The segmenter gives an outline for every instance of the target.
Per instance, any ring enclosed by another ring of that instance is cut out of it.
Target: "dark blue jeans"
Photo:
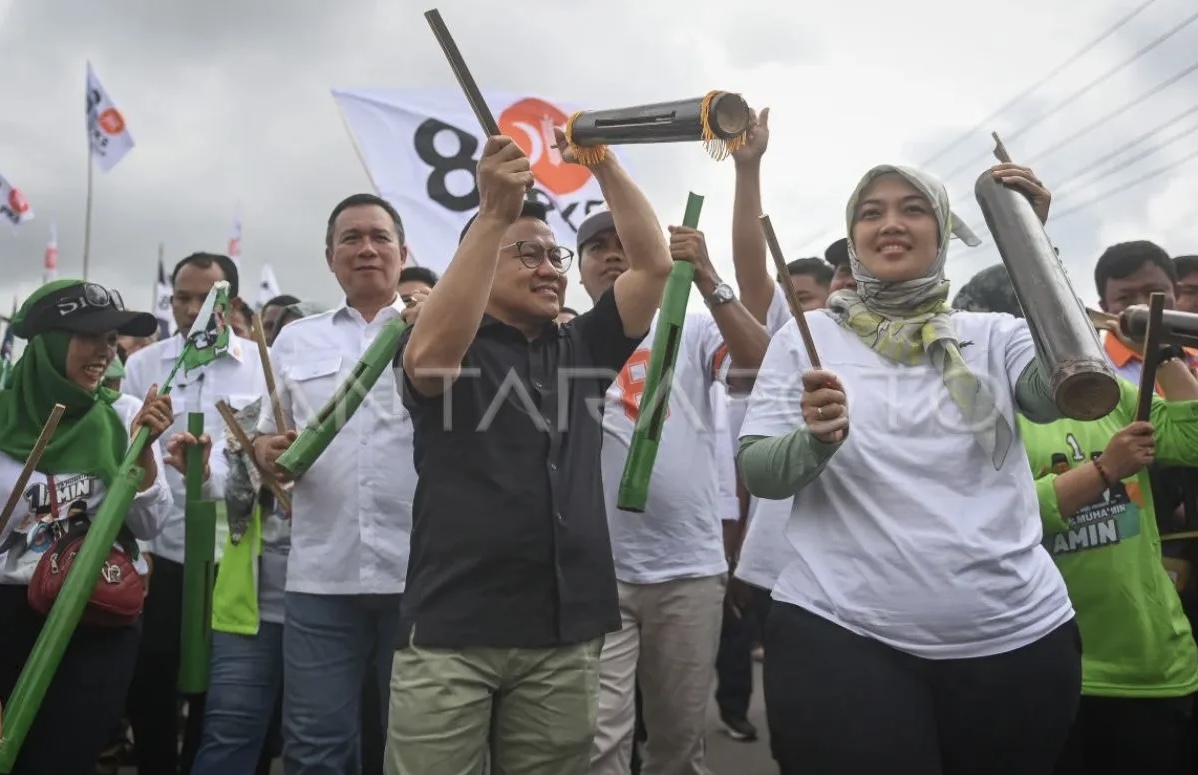
[[[212,661],[201,743],[190,775],[247,775],[254,772],[266,740],[283,682],[283,624],[261,622],[257,635],[249,636],[213,632]]]
[[[374,699],[379,703],[379,739],[385,739],[389,700],[392,659],[400,640],[399,625],[400,595],[317,595],[288,592],[285,598],[285,621],[283,637],[284,671],[284,771],[286,775],[355,775],[361,766],[361,687],[368,674],[374,677],[378,690]]]

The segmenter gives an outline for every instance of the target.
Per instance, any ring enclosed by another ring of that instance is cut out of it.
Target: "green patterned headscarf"
[[[884,357],[899,363],[915,366],[926,358],[941,372],[945,386],[977,440],[991,459],[996,470],[1002,467],[1014,437],[1010,422],[998,411],[993,397],[966,365],[961,355],[948,304],[949,284],[944,274],[954,223],[947,191],[941,182],[922,172],[903,166],[879,165],[865,174],[850,197],[846,211],[850,265],[857,284],[857,290],[839,290],[828,298],[828,307],[842,326],[853,332],[865,343]],[[858,201],[865,191],[879,176],[896,173],[928,200],[940,227],[938,253],[923,277],[897,282],[887,282],[877,279],[858,258],[852,239]]]

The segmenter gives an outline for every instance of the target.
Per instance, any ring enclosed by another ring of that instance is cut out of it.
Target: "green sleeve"
[[[774,500],[782,500],[791,497],[820,474],[828,461],[843,442],[828,444],[815,439],[804,426],[786,435],[772,437],[750,436],[741,439],[738,458],[741,475],[747,490],[756,497]]]
[[[1154,396],[1151,408],[1150,418],[1153,425],[1156,444],[1156,453],[1158,462],[1170,465],[1191,467],[1198,466],[1198,401],[1168,401]]]
[[[1034,423],[1046,424],[1062,418],[1037,357],[1024,369],[1017,381],[1015,393],[1017,407],[1022,414]]]
[[[1050,473],[1034,481],[1040,508],[1040,512],[1044,534],[1049,535],[1065,532],[1069,529],[1060,512],[1055,484],[1058,474]]]

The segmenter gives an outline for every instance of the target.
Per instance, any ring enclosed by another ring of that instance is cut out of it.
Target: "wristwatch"
[[[1165,345],[1160,348],[1157,362],[1159,366],[1175,360],[1186,361],[1186,355],[1185,351],[1180,345]]]
[[[721,282],[716,285],[711,294],[707,296],[704,300],[709,308],[725,304],[735,300],[736,296],[735,292],[729,284]]]

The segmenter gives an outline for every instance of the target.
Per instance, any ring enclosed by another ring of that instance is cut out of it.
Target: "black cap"
[[[46,331],[57,330],[87,334],[101,334],[113,330],[122,335],[142,337],[153,335],[158,329],[158,320],[152,313],[125,310],[120,294],[93,283],[77,283],[49,293],[34,304],[23,322],[23,336],[32,336]]]
[[[848,242],[847,238],[842,238],[835,241],[829,245],[824,254],[825,260],[835,268],[849,264]]]
[[[519,218],[533,218],[541,221],[547,224],[548,208],[545,204],[534,200],[526,199],[523,204]],[[478,217],[477,211],[467,222],[460,233],[459,238],[459,245],[464,238],[466,233]]]

